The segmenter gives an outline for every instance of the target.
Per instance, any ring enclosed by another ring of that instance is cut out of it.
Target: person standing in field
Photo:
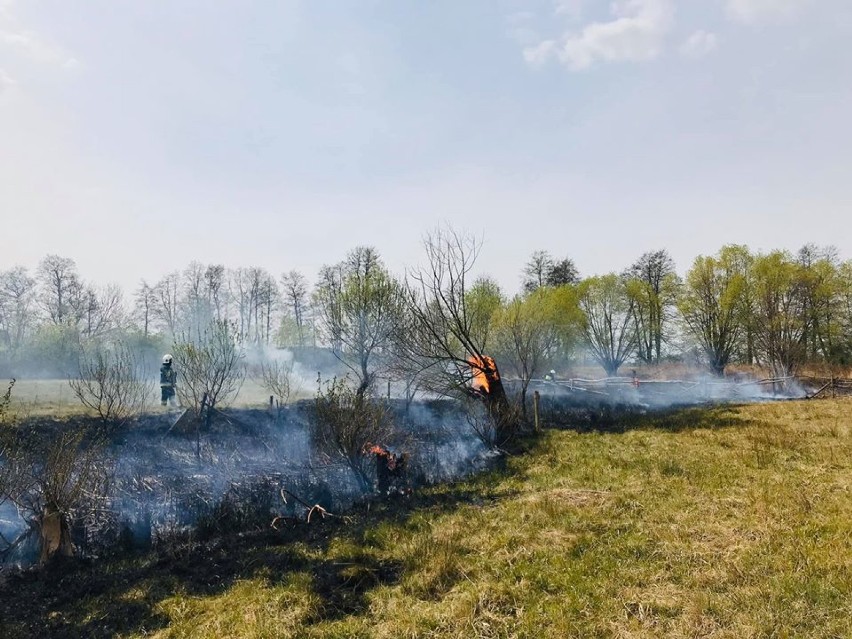
[[[176,371],[172,366],[172,362],[173,358],[170,354],[166,354],[163,358],[163,362],[160,371],[161,405],[166,406],[167,404],[174,405],[175,401]]]

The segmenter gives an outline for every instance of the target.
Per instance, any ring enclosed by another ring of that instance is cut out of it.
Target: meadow
[[[216,540],[193,539],[181,546],[15,577],[4,585],[0,599],[0,635],[11,638],[32,636],[213,637],[849,637],[852,629],[852,401],[839,399],[700,408],[643,416],[602,431],[550,430],[524,443],[496,469],[465,481],[422,489],[409,499],[362,504],[345,519],[244,534]]]

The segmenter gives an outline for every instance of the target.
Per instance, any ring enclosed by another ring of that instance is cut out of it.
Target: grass
[[[850,637],[852,628],[852,402],[845,399],[689,410],[631,420],[631,428],[620,433],[549,431],[499,469],[465,482],[426,489],[408,502],[380,505],[353,514],[350,524],[325,524],[279,534],[257,533],[176,552],[80,566],[58,574],[20,579],[0,595],[0,635],[11,638],[32,636],[223,637]]]
[[[21,379],[16,381],[13,392],[10,411],[22,418],[37,416],[61,417],[90,414],[73,393],[66,379]],[[240,407],[266,406],[270,393],[264,389],[253,379],[246,379],[232,405]],[[154,388],[150,400],[148,411],[159,412],[159,388]],[[291,397],[291,401],[310,397],[312,389],[300,387]],[[4,391],[6,380],[0,380],[0,386]]]

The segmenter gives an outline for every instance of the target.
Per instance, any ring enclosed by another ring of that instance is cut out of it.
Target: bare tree
[[[156,291],[143,279],[140,284],[135,293],[134,300],[134,309],[133,314],[135,318],[141,325],[144,339],[147,339],[151,331],[152,322],[154,318],[154,310],[156,302]]]
[[[40,263],[38,269],[38,277],[41,290],[40,301],[43,309],[52,323],[58,325],[75,325],[80,318],[80,309],[84,288],[77,271],[75,262],[71,259],[55,255],[48,255]]]
[[[131,349],[123,343],[118,343],[110,347],[101,343],[81,353],[78,374],[68,380],[72,390],[82,404],[96,413],[104,423],[113,423],[122,424],[143,412],[154,391],[153,382],[148,380],[144,368]]]
[[[548,284],[548,279],[554,267],[554,261],[551,255],[546,251],[538,250],[533,253],[523,269],[522,282],[523,288],[526,292],[530,292]]]
[[[293,373],[294,364],[292,360],[276,359],[264,359],[257,365],[256,372],[259,384],[268,392],[275,397],[280,407],[287,405],[292,394],[298,392],[299,388]]]
[[[180,273],[172,272],[159,281],[154,287],[156,297],[155,314],[166,331],[173,336],[179,332],[180,326]]]
[[[428,265],[410,273],[406,295],[407,319],[399,335],[399,354],[412,362],[421,363],[430,373],[430,388],[449,394],[478,396],[483,399],[492,418],[496,420],[501,431],[513,432],[517,425],[509,411],[509,405],[496,362],[485,353],[485,346],[477,336],[476,315],[468,305],[470,298],[468,294],[470,276],[481,246],[476,238],[447,229],[439,229],[424,239]]]
[[[294,270],[286,273],[282,277],[283,295],[291,311],[297,329],[298,341],[298,347],[305,347],[305,314],[307,303],[308,288],[305,278],[300,272]]]
[[[12,355],[17,354],[34,323],[33,318],[33,308],[35,300],[35,281],[23,267],[16,267],[0,274],[0,336],[5,342],[6,347]]]
[[[101,288],[86,287],[83,293],[81,309],[81,334],[87,338],[99,338],[120,327],[124,317],[123,292],[117,284],[112,284]]]
[[[226,271],[224,265],[210,265],[205,269],[204,276],[205,291],[207,298],[207,307],[212,318],[220,321],[227,318],[227,300]]]

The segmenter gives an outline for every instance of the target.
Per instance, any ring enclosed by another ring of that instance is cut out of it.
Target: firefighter
[[[175,401],[176,371],[172,366],[172,362],[173,358],[170,354],[166,354],[163,358],[163,362],[160,371],[161,403],[162,406],[169,404],[173,405]]]

